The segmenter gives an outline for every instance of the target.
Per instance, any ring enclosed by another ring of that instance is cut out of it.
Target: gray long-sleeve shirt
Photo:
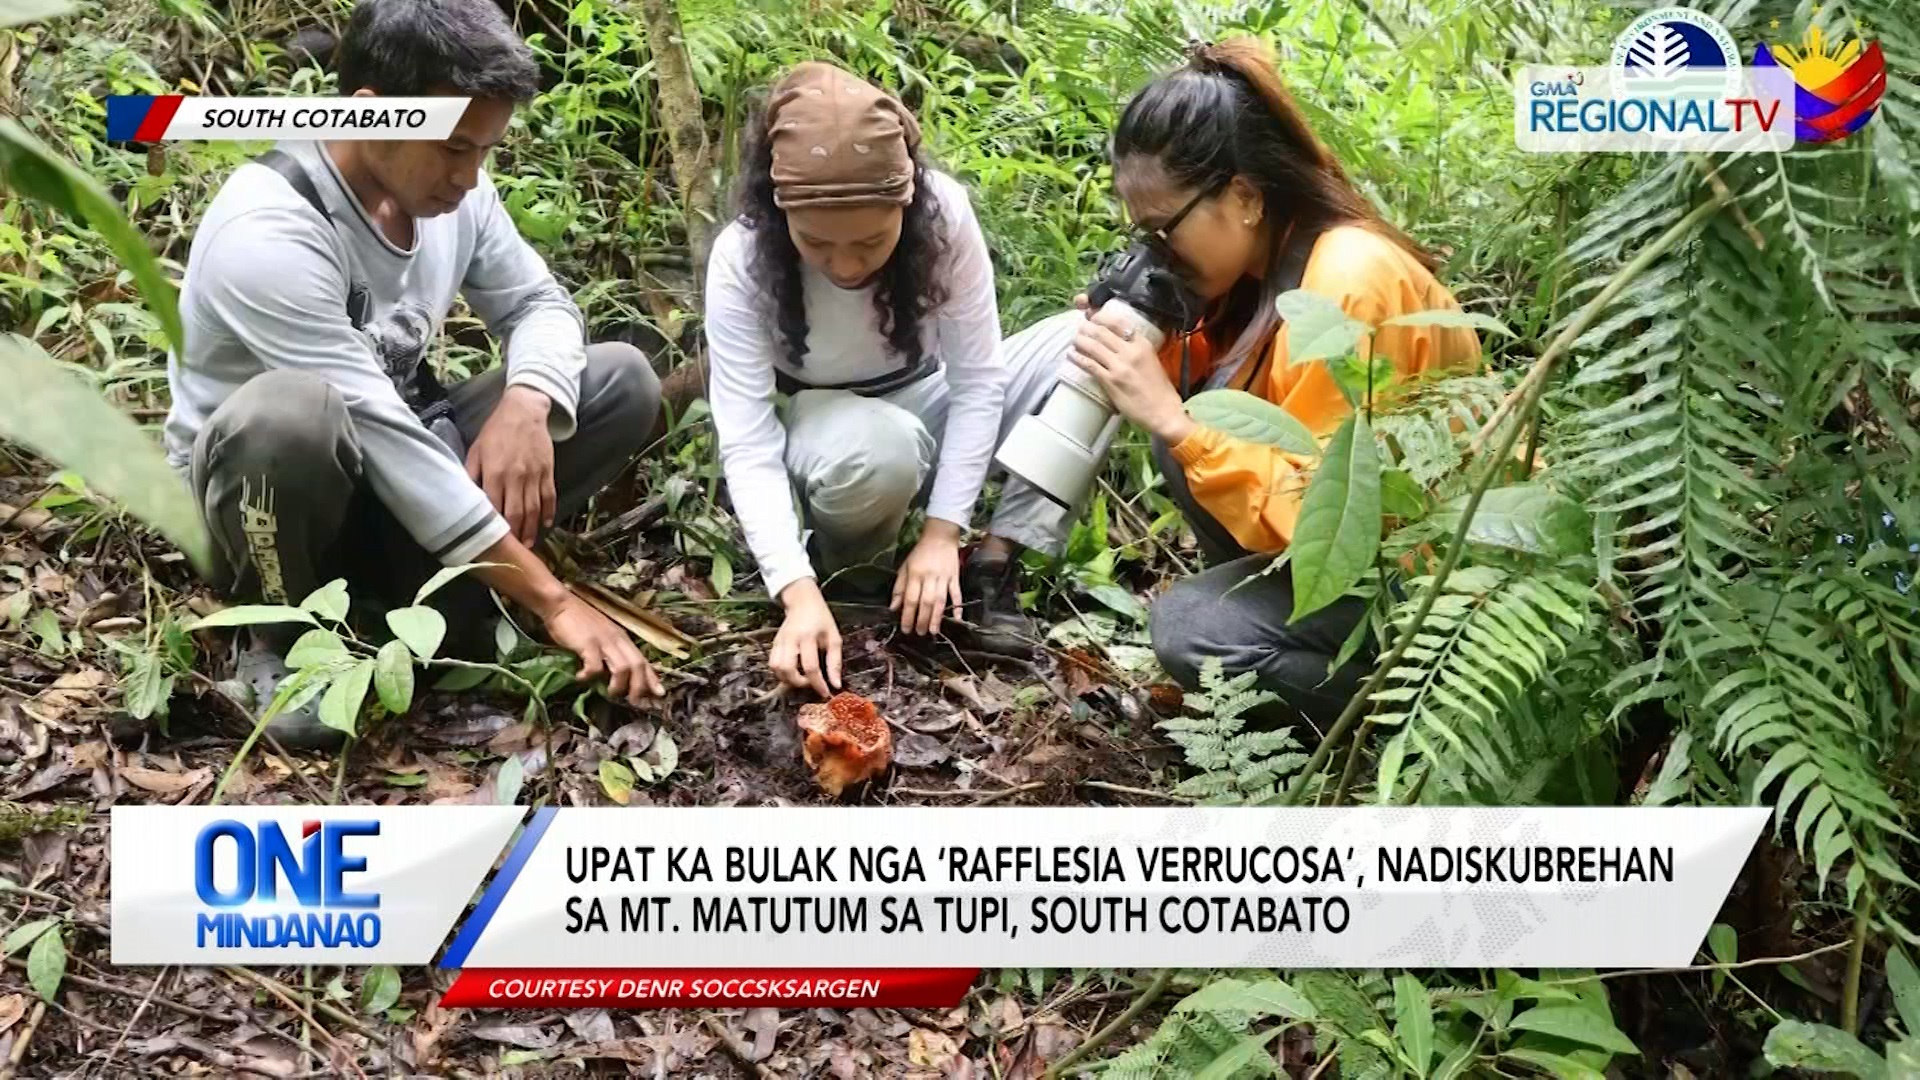
[[[436,337],[456,295],[462,295],[496,338],[505,340],[508,385],[529,385],[551,398],[550,429],[557,442],[571,436],[585,354],[584,320],[569,296],[517,231],[488,176],[451,213],[416,222],[412,251],[393,246],[370,218],[318,142],[287,142],[278,146],[304,167],[329,210],[330,221],[323,220],[281,175],[260,164],[244,164],[222,186],[194,236],[180,304],[186,342],[167,365],[173,404],[165,428],[169,460],[185,471],[198,432],[226,397],[257,373],[280,367],[307,371],[329,382],[343,397],[362,450],[367,483],[418,543],[448,566],[469,562],[508,533],[508,527],[453,453],[416,416],[402,392]]]

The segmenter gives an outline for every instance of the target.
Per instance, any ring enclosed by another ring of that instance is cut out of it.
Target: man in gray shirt
[[[193,239],[181,301],[185,346],[168,360],[173,406],[165,428],[169,457],[189,475],[223,564],[217,584],[237,601],[293,604],[337,576],[347,578],[357,613],[402,607],[439,567],[488,562],[431,597],[449,619],[448,651],[470,653],[490,648],[488,586],[534,613],[555,643],[581,657],[581,679],[605,676],[612,694],[634,700],[663,692],[657,676],[624,631],[566,589],[530,549],[540,529],[573,512],[622,471],[652,430],[659,407],[659,384],[643,353],[623,343],[584,345],[584,320],[571,299],[515,227],[482,165],[518,106],[537,93],[539,73],[529,50],[491,0],[359,0],[339,52],[339,94],[361,96],[459,96],[473,99],[446,141],[289,142],[237,170],[220,189]],[[448,389],[440,387],[425,356],[457,294],[505,344],[505,365]],[[236,672],[263,707],[287,672],[283,655],[301,625],[252,630]],[[277,718],[269,730],[292,746],[325,747],[338,741],[310,705]]]

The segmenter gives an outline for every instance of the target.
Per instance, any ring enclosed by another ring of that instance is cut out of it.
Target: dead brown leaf
[[[778,1009],[762,1007],[749,1010],[743,1019],[743,1026],[754,1034],[752,1050],[753,1058],[756,1062],[765,1060],[773,1053],[780,1025]]]
[[[26,1007],[26,999],[24,995],[16,993],[0,996],[0,1033],[4,1033],[25,1014]]]
[[[76,769],[90,770],[104,767],[111,758],[111,749],[105,741],[96,740],[73,746],[70,752],[71,762]]]
[[[951,1036],[939,1031],[916,1027],[909,1033],[908,1046],[909,1061],[915,1066],[930,1067],[942,1066],[959,1053],[959,1046]]]
[[[419,1022],[409,1033],[414,1051],[417,1065],[424,1066],[431,1064],[437,1058],[440,1042],[460,1014],[457,1010],[443,1009],[436,1003],[431,1003],[419,1015]]]
[[[992,1027],[1004,1037],[1016,1033],[1025,1026],[1025,1019],[1018,1003],[1012,995],[1002,995],[989,1008],[987,1016]]]
[[[72,690],[91,691],[100,689],[110,684],[111,680],[106,673],[97,669],[89,668],[78,671],[69,672],[58,677],[52,685],[53,690]]]
[[[209,771],[204,768],[178,773],[135,766],[124,766],[119,771],[121,777],[137,787],[160,795],[175,795],[209,779]]]

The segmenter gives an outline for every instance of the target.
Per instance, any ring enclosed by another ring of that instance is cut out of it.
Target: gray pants
[[[786,465],[805,527],[813,532],[810,548],[822,583],[852,571],[891,572],[902,527],[912,509],[927,499],[948,411],[948,386],[937,373],[883,397],[864,397],[845,390],[803,389],[792,397],[783,416],[787,434]],[[1019,418],[1037,409],[1054,383],[1082,316],[1070,310],[1041,321],[1005,340],[1002,355],[1011,372],[999,438],[1002,442]],[[1057,556],[1071,528],[1073,516],[1034,488],[1009,477],[990,523],[990,533]]]
[[[191,482],[214,542],[217,569],[213,584],[235,603],[300,602],[310,591],[338,577],[347,579],[357,621],[378,628],[384,610],[408,605],[417,590],[441,565],[414,541],[363,480],[361,452],[346,405],[335,388],[311,373],[276,368],[253,378],[225,399],[195,439]],[[648,438],[659,408],[660,385],[643,352],[617,341],[588,347],[573,437],[554,446],[557,521],[575,513],[622,471]],[[478,580],[464,576],[434,595],[433,605],[448,616],[447,653],[490,656],[490,593]],[[244,526],[243,496],[271,499],[277,519],[274,546],[283,596],[266,597]],[[506,390],[505,370],[496,369],[449,388],[462,437],[471,445]],[[267,628],[266,641],[284,649],[303,627]]]
[[[1257,687],[1273,692],[1280,699],[1249,714],[1255,724],[1266,726],[1299,725],[1303,719],[1321,734],[1333,723],[1369,672],[1373,656],[1371,642],[1365,643],[1355,657],[1330,674],[1330,664],[1367,611],[1363,601],[1345,597],[1295,623],[1287,621],[1294,603],[1289,570],[1262,575],[1276,556],[1248,552],[1191,495],[1182,466],[1171,455],[1163,441],[1155,439],[1152,449],[1171,496],[1195,533],[1211,567],[1173,584],[1150,608],[1150,640],[1160,664],[1182,687],[1198,689],[1200,669],[1210,659],[1218,659],[1226,676],[1254,670]]]

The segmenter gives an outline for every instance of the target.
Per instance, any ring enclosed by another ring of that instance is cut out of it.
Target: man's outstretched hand
[[[637,705],[647,698],[664,696],[664,688],[657,674],[625,630],[579,598],[570,595],[544,618],[544,624],[554,644],[578,656],[581,662],[577,680],[586,681],[605,675],[610,695]]]
[[[531,547],[541,529],[552,526],[556,505],[553,444],[547,424],[552,401],[540,391],[524,386],[508,387],[468,451],[466,465],[469,476],[484,489],[492,505],[507,521],[516,539]]]

